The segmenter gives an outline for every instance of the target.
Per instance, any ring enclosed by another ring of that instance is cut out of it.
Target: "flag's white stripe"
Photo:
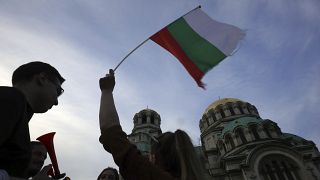
[[[237,46],[238,42],[245,36],[245,34],[242,30],[235,26],[219,22],[212,19],[199,8],[199,9],[193,11],[185,16],[184,17],[184,18],[194,31],[211,43],[220,50],[227,56],[231,55]]]

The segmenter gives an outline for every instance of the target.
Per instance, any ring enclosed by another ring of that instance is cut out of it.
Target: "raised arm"
[[[115,106],[112,92],[115,84],[115,80],[114,75],[112,70],[110,70],[106,77],[100,79],[100,88],[102,93],[101,95],[100,112],[99,116],[100,124],[101,135],[99,139],[106,151],[112,154],[115,162],[119,167],[120,172],[124,179],[129,180],[137,180],[135,179],[144,180],[174,180],[170,173],[165,171],[161,169],[149,162],[147,158],[143,157],[135,145],[131,144],[127,138],[126,134],[122,129],[119,122],[119,118]]]
[[[101,132],[102,132],[113,126],[121,124],[119,122],[119,118],[116,110],[113,97],[113,92],[112,94],[115,84],[115,80],[114,73],[112,69],[110,69],[108,75],[107,73],[106,77],[101,78],[99,82],[101,91],[101,96],[100,107],[99,116],[100,128]]]

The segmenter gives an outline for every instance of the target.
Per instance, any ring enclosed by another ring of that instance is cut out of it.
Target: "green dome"
[[[245,102],[239,99],[233,98],[222,98],[224,99],[220,99],[216,101],[211,104],[206,108],[205,113],[208,113],[210,109],[214,109],[220,105],[226,104],[228,103],[232,103],[241,102],[245,103]]]
[[[263,121],[264,120],[259,118],[253,117],[242,117],[237,119],[236,119],[232,121],[225,125],[223,130],[220,136],[221,138],[224,137],[225,134],[232,131],[237,127],[240,126],[246,126],[250,123],[259,123]]]

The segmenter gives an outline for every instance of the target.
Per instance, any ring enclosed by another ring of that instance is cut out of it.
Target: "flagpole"
[[[115,68],[113,71],[115,72],[117,68],[121,65],[123,61],[137,49],[141,46],[147,41],[150,39],[148,38],[141,43],[135,48],[125,56]]]
[[[200,6],[202,5],[200,5],[196,7],[183,15],[181,17],[185,16],[195,10],[202,7]]]
[[[126,55],[114,69],[113,71],[115,72],[118,67],[123,63],[126,58],[130,55],[137,49],[141,46],[147,41],[151,38],[149,37],[141,43],[130,52]],[[201,5],[197,6],[197,7],[193,9],[181,16],[182,17],[199,8],[201,8]],[[173,22],[175,22],[174,20]]]

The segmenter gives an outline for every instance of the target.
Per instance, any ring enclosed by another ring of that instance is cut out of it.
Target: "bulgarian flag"
[[[234,26],[216,21],[212,19],[199,8],[197,8],[168,25],[150,37],[151,41],[152,40],[173,54],[183,65],[196,82],[197,82],[198,86],[204,88],[204,85],[201,80],[205,73],[206,73],[224,59],[232,54],[236,48],[239,41],[244,38],[245,34],[242,30]]]

